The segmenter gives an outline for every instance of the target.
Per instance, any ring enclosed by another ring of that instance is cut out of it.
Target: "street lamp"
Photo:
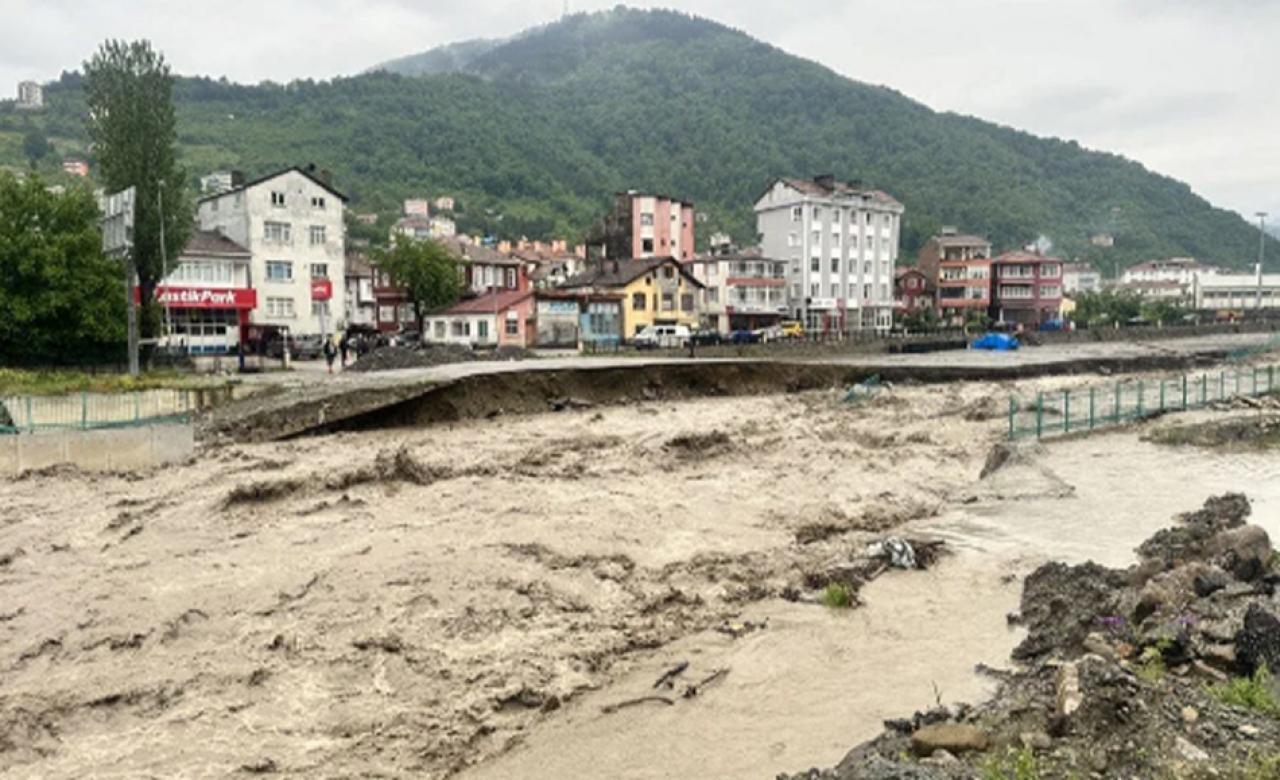
[[[1260,311],[1262,306],[1263,267],[1265,248],[1265,240],[1266,236],[1265,227],[1265,220],[1268,215],[1267,212],[1260,211],[1255,213],[1259,220],[1259,226],[1260,236],[1258,261],[1256,271],[1256,280],[1257,284],[1255,304],[1255,309]]]

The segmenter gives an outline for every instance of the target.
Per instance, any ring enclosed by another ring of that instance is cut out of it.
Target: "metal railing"
[[[1169,412],[1196,409],[1235,397],[1268,395],[1280,391],[1280,366],[1242,366],[1232,369],[1153,380],[1118,381],[1110,385],[1051,392],[1039,392],[1032,400],[1011,396],[1009,400],[1007,433],[1010,440],[1026,437],[1042,438],[1112,426]]]
[[[84,392],[55,396],[12,396],[0,398],[0,433],[28,432],[51,429],[91,429],[147,425],[164,422],[186,422],[195,408],[191,391],[184,389],[159,389],[131,393],[107,394]]]

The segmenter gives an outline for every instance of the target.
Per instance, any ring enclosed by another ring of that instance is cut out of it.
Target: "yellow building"
[[[588,261],[588,268],[581,274],[567,281],[563,288],[623,296],[623,338],[630,339],[649,325],[685,325],[692,329],[699,325],[704,285],[695,278],[673,257]]]

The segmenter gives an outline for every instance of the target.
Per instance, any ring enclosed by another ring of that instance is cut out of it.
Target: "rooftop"
[[[695,278],[674,258],[667,256],[653,258],[608,260],[594,261],[581,273],[566,281],[563,287],[614,287],[625,286],[637,278],[650,272],[664,265],[671,264],[687,279],[700,287],[705,286]]]
[[[182,253],[184,255],[210,255],[251,257],[249,250],[219,232],[197,229],[192,232]]]
[[[880,204],[901,206],[901,203],[890,195],[878,189],[865,188],[858,184],[843,182],[836,180],[832,177],[820,176],[812,179],[805,179],[785,177],[778,179],[784,183],[802,193],[820,197],[849,196],[869,198]]]
[[[492,313],[496,311],[503,311],[533,295],[532,291],[518,291],[496,293],[483,293],[471,298],[463,299],[441,313],[446,315]]]
[[[348,201],[347,196],[337,190],[329,183],[317,176],[313,165],[306,168],[296,166],[281,169],[245,183],[239,186],[198,199],[197,203],[218,199],[235,193],[244,191],[257,185],[291,172],[297,172],[340,199],[344,203]]]

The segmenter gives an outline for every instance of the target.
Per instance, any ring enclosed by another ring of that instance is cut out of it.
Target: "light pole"
[[[167,251],[165,243],[163,203],[164,180],[158,180],[158,189],[159,233],[160,250],[162,261],[162,271],[161,282],[167,282]],[[169,295],[165,295],[164,304],[165,328],[166,335],[165,344],[165,352],[171,352],[172,326]]]
[[[1255,304],[1255,309],[1260,311],[1262,307],[1263,265],[1264,260],[1266,231],[1265,230],[1265,220],[1268,215],[1267,212],[1260,211],[1255,213],[1259,220],[1259,227],[1260,235],[1258,261],[1256,271],[1256,280],[1257,284]]]

